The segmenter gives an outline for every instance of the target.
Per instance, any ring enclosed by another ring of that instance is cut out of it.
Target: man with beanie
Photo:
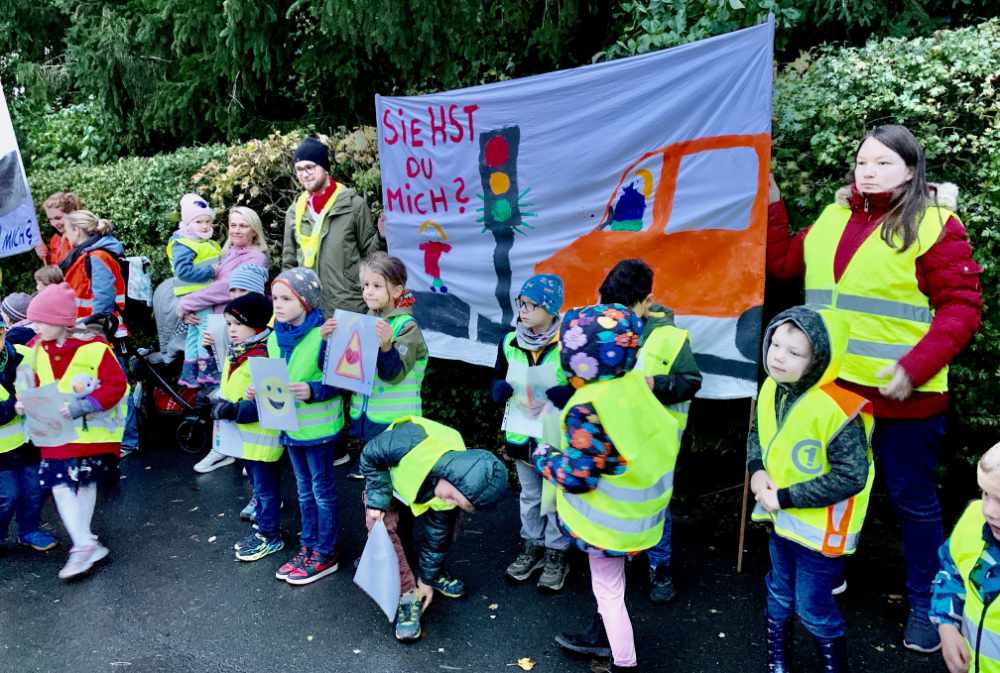
[[[32,298],[29,294],[21,292],[15,292],[4,298],[0,305],[0,316],[7,327],[6,342],[13,345],[25,345],[35,337],[35,331],[31,328],[30,323],[27,319],[27,310]]]
[[[316,138],[306,137],[294,154],[294,166],[297,177],[304,190],[286,211],[282,256],[282,268],[306,267],[318,273],[322,286],[322,298],[319,306],[328,316],[337,308],[362,313],[366,311],[359,279],[359,262],[374,251],[385,247],[372,220],[370,211],[364,199],[355,190],[335,181],[330,174],[329,149]]]
[[[366,480],[365,494],[366,524],[369,530],[380,520],[385,524],[399,559],[401,598],[397,613],[395,632],[397,640],[411,643],[421,637],[421,616],[431,602],[435,590],[447,597],[458,598],[464,594],[464,585],[461,580],[447,576],[442,569],[447,552],[456,534],[460,511],[470,512],[494,506],[506,491],[507,469],[493,453],[480,449],[467,450],[461,436],[456,430],[422,417],[413,416],[399,419],[364,447],[360,460],[360,470]],[[412,537],[399,532],[412,528]],[[399,525],[403,518],[413,526]]]

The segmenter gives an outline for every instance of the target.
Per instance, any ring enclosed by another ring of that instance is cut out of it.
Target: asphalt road
[[[498,509],[469,517],[448,562],[450,571],[466,580],[468,597],[456,601],[437,596],[424,620],[425,638],[411,646],[396,643],[388,620],[352,582],[352,562],[363,546],[359,482],[349,481],[340,467],[341,543],[345,558],[338,573],[306,587],[292,587],[272,577],[286,551],[252,564],[234,561],[232,545],[248,528],[237,516],[247,497],[247,485],[235,466],[198,476],[190,468],[197,458],[166,449],[134,455],[123,463],[121,487],[100,500],[94,528],[112,551],[108,562],[80,581],[66,583],[56,579],[69,543],[50,504],[46,518],[60,537],[61,547],[44,554],[8,546],[0,550],[0,673],[158,673],[319,672],[440,673],[451,671],[514,673],[518,658],[530,657],[536,673],[602,671],[601,663],[565,656],[551,640],[556,631],[585,626],[593,604],[584,559],[578,559],[562,594],[541,595],[533,585],[512,585],[504,580],[504,569],[518,548],[517,498],[511,493]],[[735,574],[738,490],[715,497],[688,497],[675,507],[675,578],[680,596],[667,607],[648,602],[644,558],[631,564],[629,602],[643,671],[764,671],[763,577],[767,569],[766,535],[751,528],[743,574]],[[904,612],[901,562],[894,545],[899,535],[876,520],[865,541],[875,540],[847,567],[850,587],[840,604],[848,617],[852,665],[855,671],[943,671],[942,660],[902,651],[900,640]],[[799,628],[795,649],[799,672],[816,668],[811,641]],[[289,540],[297,528],[295,505],[289,504],[281,522]],[[296,502],[290,473],[284,480],[286,502]]]

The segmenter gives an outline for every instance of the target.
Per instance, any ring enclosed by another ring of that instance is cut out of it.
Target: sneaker
[[[544,556],[544,564],[543,571],[536,586],[540,589],[555,592],[562,589],[569,570],[568,565],[567,552],[564,550],[546,549]]]
[[[516,581],[521,582],[525,581],[531,577],[534,572],[543,568],[545,564],[543,557],[544,551],[544,547],[526,542],[524,549],[506,569],[507,576]]]
[[[848,585],[846,579],[841,584],[836,587],[832,589],[831,594],[837,596],[835,595],[840,595],[846,592]]]
[[[138,446],[128,446],[122,445],[120,448],[120,459],[123,459],[129,456],[138,451]]]
[[[926,610],[916,610],[911,607],[904,631],[903,644],[905,648],[922,653],[933,653],[941,649],[941,642],[937,627],[930,621]]]
[[[20,545],[28,546],[37,551],[47,551],[57,546],[57,542],[53,535],[45,531],[39,530],[20,535],[17,540]]]
[[[193,466],[194,471],[201,473],[208,473],[214,470],[231,464],[235,462],[234,458],[230,456],[226,456],[214,450],[210,450],[206,456]]]
[[[74,548],[70,550],[68,560],[58,574],[59,579],[68,579],[82,575],[91,569],[95,563],[106,557],[109,553],[108,549],[96,542],[94,545],[78,548]]]
[[[454,578],[442,573],[435,578],[431,583],[431,587],[444,596],[450,598],[460,598],[464,596],[465,592],[464,582],[458,578]]]
[[[325,576],[336,572],[339,567],[337,554],[323,555],[317,551],[313,550],[300,566],[293,569],[284,580],[288,583],[294,585],[302,585],[309,584]]]
[[[364,480],[365,476],[361,473],[359,467],[354,467],[348,472],[347,476],[349,479],[360,480]]]
[[[242,548],[254,544],[258,535],[258,530],[255,525],[249,533],[233,545],[234,551],[238,551]]]
[[[298,552],[287,562],[279,567],[274,576],[280,580],[286,580],[293,570],[297,569],[305,563],[306,559],[310,556],[311,552],[307,547],[301,546]]]
[[[611,657],[611,650],[606,631],[599,613],[595,612],[590,627],[583,633],[561,633],[555,636],[556,643],[561,647],[574,653],[599,657]]]
[[[336,456],[333,462],[333,464],[335,467],[344,465],[350,462],[351,458],[350,454],[345,452],[344,454]]]
[[[662,565],[658,567],[650,569],[650,577],[651,587],[649,597],[651,602],[661,604],[668,603],[675,598],[676,592],[667,566]]]
[[[255,521],[255,510],[257,502],[256,496],[252,496],[246,505],[241,511],[239,516],[241,520],[253,522]]]
[[[284,548],[284,542],[280,537],[276,537],[269,539],[258,533],[255,533],[253,541],[237,550],[235,555],[238,560],[247,562],[259,560]]]
[[[412,642],[417,640],[421,637],[422,633],[421,625],[422,607],[421,601],[416,597],[408,598],[400,602],[397,611],[397,616],[395,624],[395,635],[396,639],[402,642]]]

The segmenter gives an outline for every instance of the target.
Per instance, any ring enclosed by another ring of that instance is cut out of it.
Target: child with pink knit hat
[[[85,573],[109,553],[90,529],[96,503],[98,482],[117,479],[117,468],[126,415],[127,378],[110,345],[101,338],[72,332],[76,319],[76,296],[67,283],[45,287],[32,301],[27,310],[27,318],[34,324],[38,337],[24,355],[24,363],[35,376],[19,376],[19,385],[39,387],[54,384],[66,400],[60,410],[64,417],[72,419],[75,436],[67,443],[46,446],[41,436],[32,438],[40,450],[39,483],[44,489],[51,489],[57,510],[72,541],[68,561],[59,573],[59,578],[68,579]],[[18,403],[19,414],[25,411]]]
[[[177,230],[168,241],[166,252],[175,277],[174,295],[181,297],[207,287],[216,277],[221,254],[221,246],[212,239],[214,232],[214,212],[207,202],[197,194],[185,194],[180,202],[181,218]],[[183,367],[178,383],[191,388],[218,384],[220,377],[215,359],[209,356],[202,343],[202,338],[211,309],[203,309],[195,314],[198,319],[197,324],[188,324]]]

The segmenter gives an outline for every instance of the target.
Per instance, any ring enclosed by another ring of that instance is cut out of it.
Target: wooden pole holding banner
[[[749,490],[750,478],[749,472],[745,469],[740,516],[739,542],[736,569],[737,574],[741,574],[745,539]],[[752,425],[756,409],[756,398],[752,398],[750,406],[748,426],[748,432]]]

